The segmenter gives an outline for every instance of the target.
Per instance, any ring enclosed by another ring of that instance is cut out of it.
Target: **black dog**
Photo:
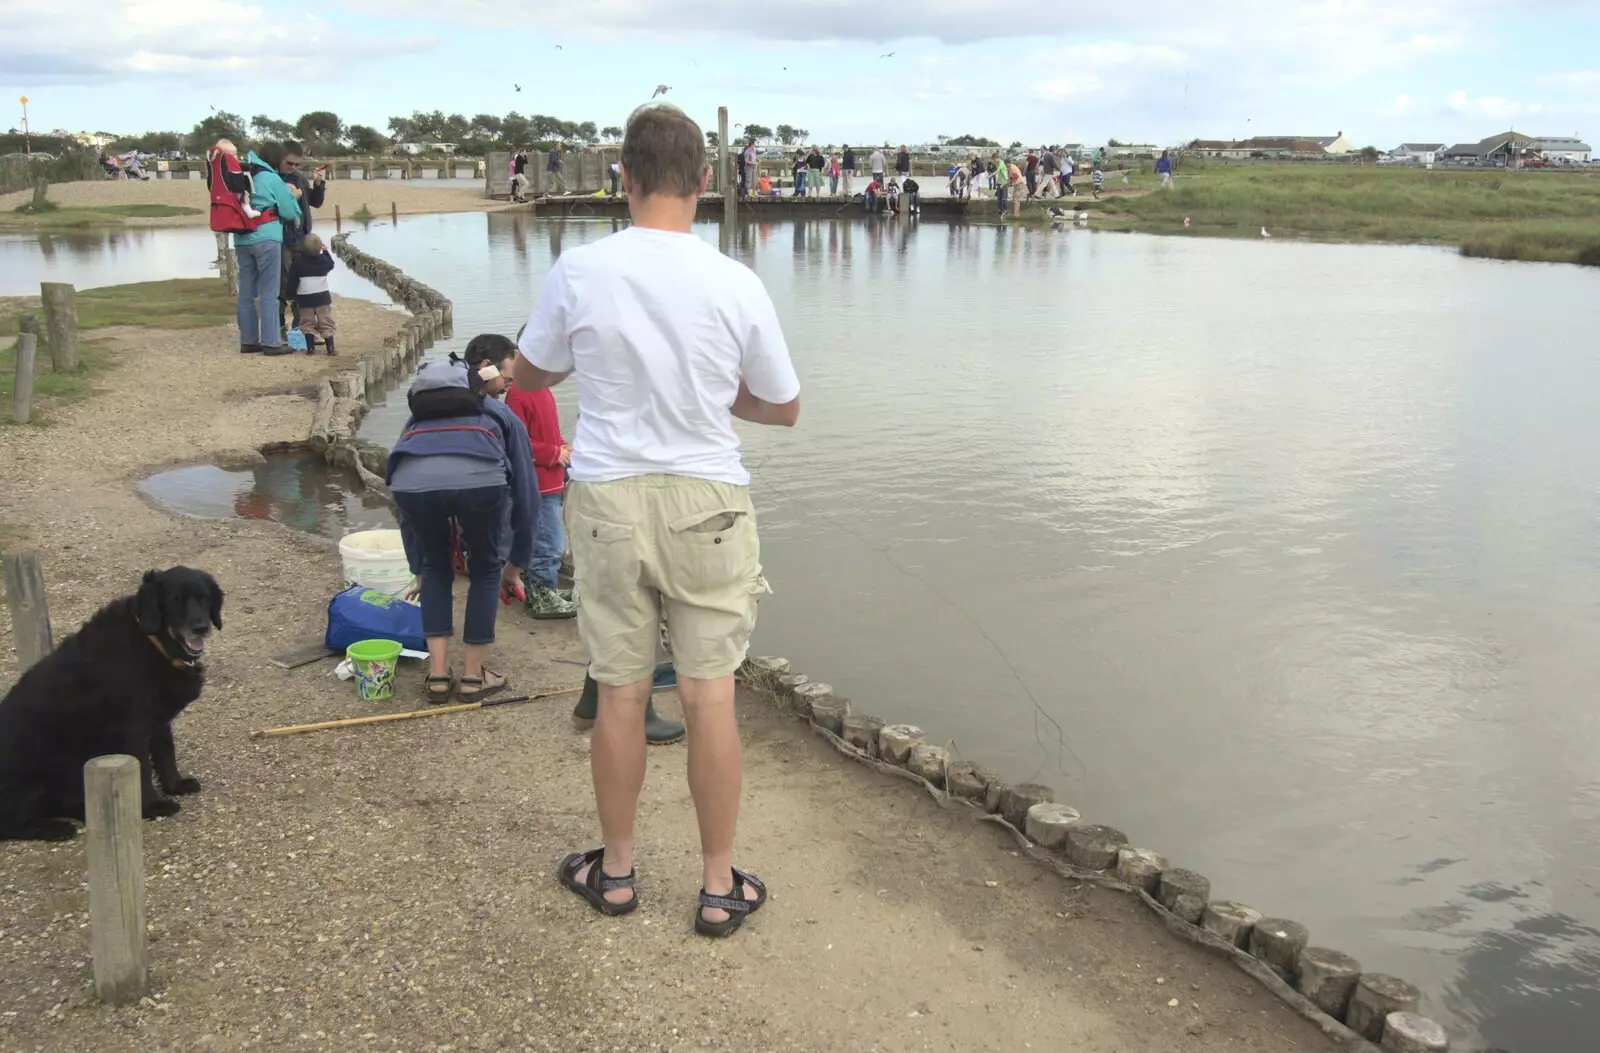
[[[88,760],[108,753],[138,757],[143,774],[143,817],[172,816],[180,807],[170,796],[199,792],[200,783],[179,773],[170,722],[202,692],[205,674],[200,661],[211,627],[221,629],[222,590],[208,573],[180,566],[146,573],[137,594],[107,604],[47,657],[28,670],[0,703],[0,839],[65,840],[77,834],[69,819],[85,820],[83,766]]]

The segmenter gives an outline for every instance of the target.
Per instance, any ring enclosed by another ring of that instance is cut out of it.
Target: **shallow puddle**
[[[378,495],[350,487],[352,482],[342,470],[332,468],[309,452],[269,455],[264,465],[239,468],[198,465],[175,468],[147,477],[138,484],[140,491],[158,504],[179,514],[208,519],[242,518],[274,521],[300,530],[336,539],[351,531],[394,526],[392,508]]]

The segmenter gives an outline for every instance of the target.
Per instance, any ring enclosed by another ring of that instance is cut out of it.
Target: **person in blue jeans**
[[[278,167],[286,155],[280,143],[268,142],[247,155],[244,167],[252,176],[251,206],[258,211],[275,210],[278,218],[260,225],[251,233],[234,235],[233,240],[238,272],[237,318],[241,353],[263,353],[274,355],[288,353],[283,343],[278,310],[282,272],[283,221],[298,224],[301,214],[298,189],[289,188],[278,175]]]
[[[520,572],[531,558],[536,523],[537,489],[526,429],[511,411],[484,391],[484,381],[459,363],[448,361],[428,365],[419,370],[407,395],[411,415],[388,458],[386,481],[395,499],[404,548],[417,585],[430,665],[424,690],[428,703],[475,702],[506,687],[506,677],[483,666],[484,654],[495,639],[497,604],[502,594],[521,593]],[[452,627],[452,519],[458,525],[468,561],[469,586],[465,613],[463,670],[458,681],[447,656]]]

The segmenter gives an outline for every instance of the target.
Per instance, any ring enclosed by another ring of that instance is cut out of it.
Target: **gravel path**
[[[266,658],[317,637],[340,571],[330,544],[269,523],[178,519],[139,500],[133,480],[162,465],[304,436],[312,407],[304,392],[327,359],[238,359],[231,328],[176,333],[121,331],[122,360],[94,399],[58,410],[51,428],[0,428],[0,529],[42,551],[58,635],[134,584],[143,570],[179,562],[210,569],[227,590],[226,628],[211,646],[207,693],[177,724],[180,763],[206,785],[174,818],[145,825],[153,994],[143,1005],[115,1010],[96,1004],[90,988],[83,846],[0,843],[0,1051],[413,1050],[1062,1050],[1134,1053],[1318,1051],[1331,1044],[1230,967],[1168,937],[1143,910],[1119,895],[1073,886],[1008,851],[998,831],[845,760],[758,701],[741,704],[747,776],[739,862],[769,879],[774,899],[733,941],[712,944],[689,930],[699,868],[683,746],[654,749],[641,812],[641,911],[627,919],[601,919],[552,881],[560,854],[596,843],[585,738],[571,728],[568,699],[386,726],[251,742],[249,729],[360,714],[351,686],[329,678],[329,663],[283,672]],[[495,658],[520,693],[577,686],[580,654],[571,623],[539,623],[504,614]],[[384,328],[378,307],[340,304],[341,346],[355,352]],[[8,624],[0,611],[0,683],[12,674]],[[402,673],[400,709],[420,696],[420,670]]]

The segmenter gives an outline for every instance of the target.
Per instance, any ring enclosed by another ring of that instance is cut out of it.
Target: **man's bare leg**
[[[679,675],[678,688],[688,729],[688,778],[701,836],[703,863],[703,887],[709,894],[727,896],[733,891],[733,846],[742,786],[741,745],[734,709],[734,677],[730,675],[713,680],[692,679]],[[713,924],[728,919],[727,911],[702,907],[702,916]],[[745,898],[756,899],[756,891],[746,886]]]
[[[605,850],[602,872],[609,877],[625,877],[634,869],[633,852],[637,805],[646,772],[645,710],[651,696],[651,678],[618,687],[600,684],[596,720],[591,739],[591,769]],[[603,893],[607,902],[626,903],[634,894],[633,889],[617,889]],[[581,884],[589,872],[585,866],[574,877]]]

